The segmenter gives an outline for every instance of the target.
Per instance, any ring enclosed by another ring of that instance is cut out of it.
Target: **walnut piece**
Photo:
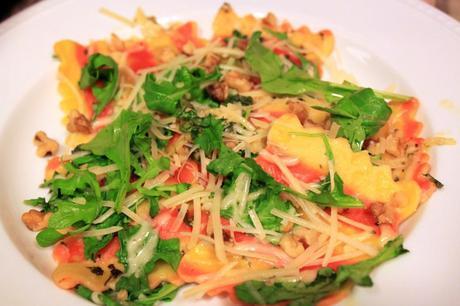
[[[67,125],[67,129],[69,132],[76,133],[89,134],[92,132],[92,128],[91,123],[85,116],[76,110],[71,110],[68,116],[69,121]]]
[[[307,108],[304,104],[296,102],[291,101],[287,103],[288,108],[290,113],[292,113],[296,115],[302,124],[308,119],[308,112]]]
[[[208,53],[210,54],[207,54],[202,64],[208,73],[211,73],[221,61],[221,57],[219,55],[212,53]]]
[[[286,234],[281,238],[280,242],[280,246],[289,256],[294,258],[298,256],[305,250],[303,245],[301,241],[295,236],[290,234]]]
[[[46,133],[42,131],[40,131],[35,134],[34,139],[34,143],[37,147],[36,154],[40,157],[50,156],[54,155],[58,152],[59,146],[58,142],[48,137]]]
[[[391,206],[380,202],[374,202],[376,203],[372,203],[370,207],[371,209],[372,214],[377,218],[377,221],[379,225],[384,224],[393,224],[394,220],[394,212]]]
[[[235,71],[229,71],[224,77],[224,82],[231,88],[235,89],[239,92],[246,92],[251,90],[252,88],[252,84],[248,77],[249,76],[247,76]]]
[[[23,214],[21,218],[23,222],[29,230],[34,231],[40,231],[47,227],[48,225],[48,221],[49,219],[52,214],[50,212],[46,213],[33,209],[32,209],[27,212]]]
[[[209,95],[215,100],[222,103],[223,102],[227,99],[228,95],[228,86],[226,83],[222,82],[218,82],[210,85],[206,87],[206,90]]]

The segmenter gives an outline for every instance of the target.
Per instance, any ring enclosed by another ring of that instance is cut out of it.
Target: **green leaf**
[[[178,238],[171,238],[173,239],[163,240],[160,239],[155,252],[153,260],[156,261],[161,259],[171,265],[175,271],[177,270],[179,263],[181,259],[180,242]]]
[[[94,139],[90,142],[80,146],[81,149],[90,151],[96,155],[105,156],[114,162],[119,168],[121,181],[115,202],[115,209],[118,213],[121,210],[122,204],[130,185],[131,163],[130,142],[134,134],[143,134],[151,127],[152,119],[150,115],[123,110],[117,119],[100,131]]]
[[[307,199],[318,204],[322,206],[334,207],[347,208],[357,208],[365,206],[360,200],[350,195],[346,195],[343,191],[343,182],[338,173],[335,173],[334,178],[334,188],[331,192],[331,184],[329,174],[320,184],[319,189],[320,193],[309,192],[307,195]]]
[[[184,183],[180,183],[178,184],[168,185],[164,185],[156,186],[150,189],[144,188],[142,187],[138,188],[139,192],[143,194],[144,196],[157,198],[158,197],[169,197],[171,193],[171,192],[180,193],[186,191],[190,186],[190,184]]]
[[[274,80],[280,78],[282,73],[283,65],[280,59],[277,55],[267,48],[263,46],[260,42],[261,32],[254,32],[250,39],[248,47],[245,53],[245,58],[251,67],[253,71],[257,72],[260,76],[263,84]]]
[[[76,288],[75,292],[82,297],[92,302],[92,295],[93,291],[82,285],[78,285]]]
[[[238,167],[244,160],[239,154],[230,149],[226,146],[222,144],[218,158],[213,160],[208,164],[207,169],[210,172],[214,174],[221,174],[225,176],[229,175],[232,171]]]
[[[46,205],[46,201],[45,198],[41,197],[38,198],[25,200],[24,199],[24,203],[31,206],[35,207],[40,206],[42,207]]]
[[[253,98],[249,96],[245,96],[237,94],[232,94],[234,95],[229,95],[225,101],[224,100],[224,104],[233,103],[239,103],[244,106],[249,106],[253,104]]]
[[[245,58],[253,71],[260,75],[262,88],[270,93],[290,95],[294,95],[309,94],[323,97],[332,102],[335,102],[344,97],[363,89],[360,87],[349,83],[339,84],[331,82],[319,80],[317,77],[317,69],[311,69],[311,66],[304,62],[302,64],[302,69],[293,64],[285,73],[286,69],[278,56],[260,42],[260,32],[254,32],[245,53]],[[387,99],[402,100],[407,100],[411,97],[380,91],[375,91],[377,96]],[[301,62],[303,57],[300,55]]]
[[[281,229],[281,225],[282,219],[276,216],[271,213],[272,209],[277,209],[281,211],[288,212],[292,207],[290,203],[281,199],[277,193],[270,191],[268,191],[254,201],[254,203],[248,204],[249,208],[253,205],[255,206],[255,211],[259,218],[264,229],[269,230],[273,230],[279,232]]]
[[[383,263],[400,255],[404,254],[408,252],[403,246],[403,238],[404,237],[400,236],[395,239],[387,243],[383,249],[377,256],[352,265],[348,265],[339,267],[337,274],[337,278],[336,282],[343,283],[349,279],[358,285],[363,286],[372,286],[372,281],[369,275],[374,268]]]
[[[209,115],[201,120],[199,128],[201,130],[196,132],[197,136],[193,138],[194,143],[200,147],[208,156],[213,151],[220,148],[222,141],[224,128],[222,124],[222,120],[217,119],[213,116]]]
[[[152,160],[149,164],[147,168],[143,173],[140,178],[136,181],[135,185],[137,186],[141,186],[146,180],[156,177],[160,172],[164,170],[168,170],[170,167],[170,162],[169,158],[165,157],[161,157],[157,160]]]
[[[288,37],[287,33],[283,32],[278,32],[266,27],[262,29],[267,32],[274,37],[280,40],[287,40],[288,38]]]
[[[100,201],[94,199],[88,198],[86,200],[86,204],[77,204],[71,201],[65,200],[56,200],[57,211],[50,217],[48,224],[49,228],[56,229],[62,229],[81,221],[87,224],[91,223],[98,215],[102,205]]]
[[[208,103],[205,91],[199,87],[205,82],[219,79],[221,75],[218,71],[207,75],[203,69],[197,68],[191,70],[186,67],[181,67],[176,73],[172,82],[164,81],[158,82],[153,74],[148,75],[143,86],[145,93],[144,98],[149,109],[171,115],[175,114],[178,110],[179,103],[186,94],[189,94],[189,99],[202,103]]]
[[[319,270],[316,278],[312,283],[299,282],[276,282],[272,284],[260,281],[248,281],[236,286],[235,291],[238,298],[245,303],[254,304],[274,304],[285,301],[289,301],[291,306],[308,305],[314,305],[324,297],[330,295],[338,290],[346,283],[350,281],[361,286],[371,286],[372,282],[369,275],[374,268],[383,263],[407,252],[402,246],[403,239],[401,236],[387,243],[376,257],[352,265],[340,266],[337,272],[329,268],[324,268]]]
[[[177,115],[181,120],[180,130],[185,133],[190,133],[195,144],[197,145],[207,153],[205,154],[210,154],[214,149],[219,149],[222,143],[222,136],[224,127],[221,120],[212,115],[209,115],[205,117],[199,117],[195,111],[191,110],[192,111],[182,111]]]
[[[148,283],[147,275],[143,274],[139,277],[137,277],[133,274],[127,276],[123,276],[117,281],[116,286],[117,291],[124,289],[128,291],[128,300],[132,301],[136,300],[140,294],[144,294],[149,292],[150,290]]]
[[[158,198],[156,197],[149,197],[149,205],[150,203],[149,214],[151,218],[153,218],[158,214],[160,209],[159,207]]]
[[[331,117],[332,121],[337,123],[340,127],[338,136],[347,138],[349,141],[354,151],[360,151],[365,140],[378,132],[380,128],[384,125],[392,113],[391,109],[383,99],[375,95],[374,91],[369,88],[365,88],[341,99],[330,109],[319,107],[318,109],[331,113]]]
[[[83,68],[79,82],[80,89],[84,89],[91,88],[92,92],[96,99],[97,103],[94,110],[94,118],[98,116],[108,103],[112,100],[116,93],[118,88],[118,80],[119,76],[117,63],[109,56],[106,56],[99,53],[95,53],[89,57],[88,62]]]
[[[100,295],[99,293],[99,298],[102,302],[104,306],[119,306],[123,305],[121,304],[113,298],[103,293],[101,293]]]
[[[41,197],[33,199],[28,199],[23,202],[27,205],[29,205],[35,207],[40,207],[43,212],[47,212],[54,211],[55,209],[55,207],[50,202],[45,200],[45,198]]]
[[[70,169],[71,165],[69,164],[65,167],[73,173],[69,178],[60,179],[62,178],[56,178],[50,181],[50,186],[53,191],[59,191],[61,194],[69,196],[74,196],[77,190],[79,190],[82,192],[87,192],[95,195],[97,199],[101,199],[101,194],[100,187],[95,175],[87,170],[80,170]]]
[[[112,240],[113,236],[112,234],[108,234],[110,235],[106,235],[99,239],[96,237],[85,237],[83,238],[84,246],[84,252],[85,258],[92,260],[95,260],[95,257],[98,252],[103,248]]]
[[[302,299],[305,304],[303,305],[313,305],[323,297],[335,291],[339,288],[335,282],[336,274],[332,269],[325,268],[318,271],[316,279],[312,283],[296,282],[277,282],[271,285],[261,281],[248,281],[235,287],[236,296],[245,303],[254,304],[275,304],[284,301],[292,301]]]
[[[176,297],[179,287],[176,286],[169,283],[164,283],[164,284],[152,291],[152,293],[147,294],[143,297],[137,300],[135,304],[144,305],[152,305],[156,302],[159,301],[163,301],[170,302]]]
[[[164,240],[160,239],[157,245],[155,253],[152,259],[147,263],[145,267],[144,272],[148,274],[152,271],[157,261],[161,260],[167,263],[175,270],[177,270],[179,264],[181,259],[180,242],[178,238],[171,238],[173,239]]]
[[[65,237],[66,236],[56,231],[55,229],[51,228],[46,228],[37,234],[36,239],[37,243],[42,247],[47,247],[53,245],[57,242]]]

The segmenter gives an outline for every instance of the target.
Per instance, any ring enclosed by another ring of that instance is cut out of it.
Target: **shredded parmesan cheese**
[[[85,232],[84,232],[83,236],[88,237],[104,236],[105,235],[117,232],[123,229],[123,227],[119,226],[114,226],[110,227],[101,229],[89,230]]]
[[[171,231],[176,233],[179,228],[184,219],[188,209],[188,204],[185,203],[181,205],[179,212],[176,218],[171,227]]]
[[[276,209],[272,209],[271,213],[276,216],[287,220],[303,227],[315,230],[323,234],[331,235],[330,229],[321,228],[312,223],[300,218],[292,216],[286,213]],[[337,233],[337,239],[358,249],[371,256],[377,256],[378,250],[371,246],[367,244],[362,243],[342,233]]]
[[[264,229],[260,220],[258,216],[254,210],[252,208],[248,213],[252,222],[254,225],[257,231],[256,234],[257,237],[261,240],[265,239],[265,234]]]

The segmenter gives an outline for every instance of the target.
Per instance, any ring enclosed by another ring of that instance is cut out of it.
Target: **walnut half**
[[[48,226],[48,221],[51,216],[50,212],[46,213],[33,209],[32,209],[27,212],[23,214],[21,218],[23,222],[29,230],[34,231],[40,231]]]
[[[54,155],[58,152],[59,146],[58,142],[48,137],[46,133],[42,131],[40,131],[35,134],[34,139],[34,143],[37,147],[37,149],[36,154],[40,157],[50,156]]]
[[[71,110],[68,116],[69,121],[67,125],[67,129],[69,132],[76,133],[89,134],[92,132],[92,128],[91,123],[85,116],[76,110]]]

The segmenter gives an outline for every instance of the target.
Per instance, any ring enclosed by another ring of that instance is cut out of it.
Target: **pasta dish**
[[[212,39],[199,37],[197,22],[177,22],[165,27],[139,9],[132,20],[105,9],[100,10],[136,31],[135,35],[125,38],[115,35],[83,44],[69,40],[58,41],[54,47],[54,55],[59,62],[58,77],[63,122],[68,132],[64,148],[41,130],[34,137],[38,156],[49,158],[42,187],[48,190],[46,196],[24,201],[33,207],[21,217],[28,229],[37,232],[36,241],[41,248],[52,247],[56,267],[51,276],[55,284],[97,304],[110,305],[152,305],[162,301],[173,301],[181,287],[183,298],[192,299],[221,295],[240,305],[333,305],[348,295],[354,286],[372,286],[370,274],[375,267],[406,252],[399,228],[442,184],[431,175],[429,148],[435,145],[451,144],[453,140],[437,137],[421,138],[423,124],[415,118],[420,103],[415,97],[359,86],[334,64],[334,34],[328,30],[314,32],[306,26],[296,27],[270,13],[263,18],[237,15],[230,5],[224,4],[214,18]]]

